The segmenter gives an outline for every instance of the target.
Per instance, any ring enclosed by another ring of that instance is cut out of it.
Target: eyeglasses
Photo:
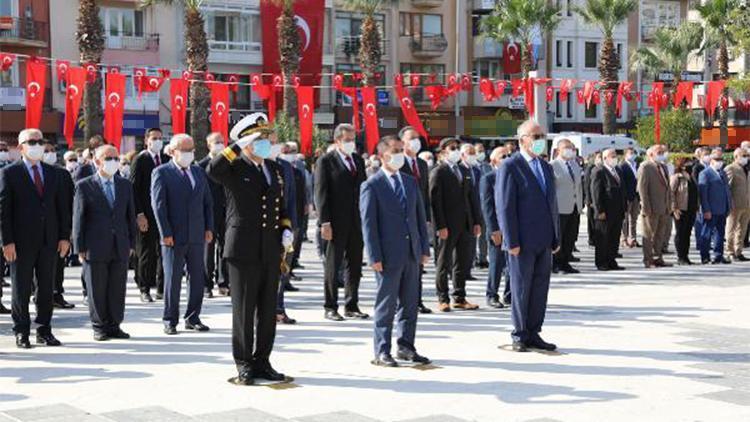
[[[44,141],[42,140],[28,140],[24,143],[30,146],[39,146],[44,145]]]
[[[106,157],[102,160],[107,161],[119,161],[119,158],[117,157]]]

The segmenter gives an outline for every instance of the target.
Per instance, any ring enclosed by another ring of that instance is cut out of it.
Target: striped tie
[[[391,176],[394,183],[394,188],[396,195],[398,198],[403,211],[406,213],[407,206],[405,192],[403,186],[400,181],[396,174]]]

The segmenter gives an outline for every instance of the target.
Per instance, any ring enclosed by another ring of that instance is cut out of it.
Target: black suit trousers
[[[37,332],[49,332],[50,328],[53,310],[53,289],[55,268],[58,255],[55,247],[44,247],[35,249],[19,249],[16,261],[10,264],[12,284],[12,308],[13,332],[29,334],[31,323],[29,311],[29,301],[35,286],[34,281],[36,277],[36,309],[37,313],[35,322],[39,325]]]
[[[595,237],[595,265],[598,267],[610,267],[616,264],[616,254],[618,253],[620,236],[623,222],[623,218],[608,218],[604,220],[596,220],[594,223]]]
[[[231,297],[233,309],[232,338],[233,356],[237,367],[248,366],[262,369],[268,365],[275,338],[276,328],[276,302],[280,271],[279,264],[257,264],[247,263],[245,259],[226,258],[227,271],[231,284],[232,292]]]
[[[560,232],[561,236],[560,249],[553,257],[555,266],[560,266],[569,265],[570,261],[578,234],[580,221],[578,212],[575,209],[572,214],[559,214],[560,224]]]
[[[689,212],[683,211],[680,219],[675,219],[675,230],[674,239],[676,251],[678,258],[682,260],[688,260],[690,247],[691,231],[693,229],[696,218],[696,212],[694,211]]]
[[[329,310],[338,310],[338,281],[343,277],[345,292],[345,302],[344,306],[346,311],[358,311],[358,293],[362,269],[363,249],[364,245],[361,230],[357,227],[352,227],[348,233],[338,233],[334,228],[332,241],[326,242],[324,275],[325,279],[325,300],[324,309]],[[346,260],[347,275],[339,278],[339,272],[344,266]]]
[[[88,308],[93,330],[98,333],[108,334],[117,330],[122,322],[124,317],[128,261],[114,258],[108,261],[87,262],[84,271],[89,299],[89,304]]]
[[[136,254],[138,258],[136,267],[137,275],[136,279],[141,292],[145,292],[156,286],[157,292],[162,293],[164,288],[164,279],[161,256],[161,247],[159,241],[159,236],[158,229],[155,222],[149,222],[149,226],[146,232],[138,232],[136,238]]]
[[[227,270],[225,261],[223,257],[224,247],[224,240],[223,236],[216,236],[211,242],[207,244],[204,261],[205,265],[206,279],[206,289],[213,289],[215,284],[221,287],[229,287],[229,279],[227,275]]]
[[[437,260],[436,279],[436,288],[438,299],[440,303],[450,303],[448,281],[449,274],[452,274],[453,284],[453,290],[452,295],[455,301],[460,301],[465,299],[466,293],[465,288],[466,278],[470,272],[472,260],[475,238],[469,230],[457,231],[449,230],[448,237],[444,240],[438,239],[436,251]]]

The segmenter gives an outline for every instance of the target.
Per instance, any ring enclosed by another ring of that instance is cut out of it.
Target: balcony
[[[502,55],[503,47],[501,43],[493,39],[486,37],[474,37],[474,48],[473,55],[475,59],[484,58],[500,58]]]
[[[442,6],[444,2],[443,0],[411,0],[413,7],[420,8],[433,8]]]
[[[26,18],[21,18],[9,16],[0,16],[0,45],[12,45],[26,47],[35,47],[44,48],[48,46],[49,38],[49,23]]]
[[[336,38],[335,49],[335,58],[345,60],[348,62],[354,62],[358,61],[358,56],[361,44],[361,39],[357,36],[350,36],[346,37],[342,37]],[[380,45],[382,57],[386,57],[390,54],[387,49],[389,44],[387,40],[381,38],[381,45]]]
[[[149,51],[154,52],[159,50],[159,34],[127,35],[120,35],[110,33],[106,36],[105,43],[105,48],[115,50]]]
[[[261,42],[239,41],[233,41],[208,39],[209,51],[209,63],[222,63],[231,64],[254,65],[262,65]]]
[[[421,58],[432,58],[442,56],[447,49],[448,45],[447,40],[443,34],[428,34],[423,35],[414,35],[409,43],[413,56]]]

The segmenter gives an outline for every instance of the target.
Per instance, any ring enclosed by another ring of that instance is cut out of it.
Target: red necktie
[[[347,156],[346,159],[350,172],[352,176],[356,176],[357,173],[356,168],[350,156]]]
[[[417,179],[418,180],[420,179],[420,175],[416,159],[413,159],[411,160],[412,164],[412,171],[414,175]]]
[[[33,165],[32,168],[33,174],[34,184],[40,197],[42,197],[44,192],[43,181],[42,183],[41,174],[40,176],[38,165]]]

